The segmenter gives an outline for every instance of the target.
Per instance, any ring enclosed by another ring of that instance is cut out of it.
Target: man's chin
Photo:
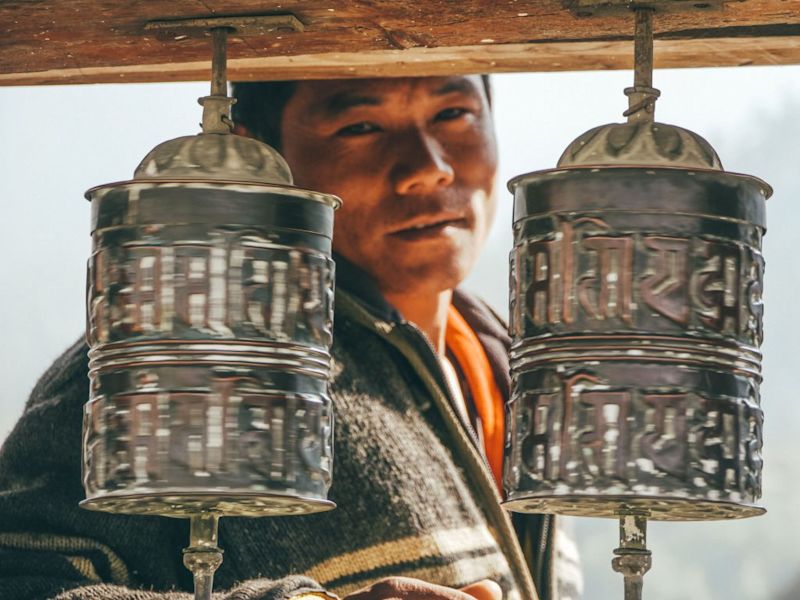
[[[379,288],[384,295],[435,294],[454,289],[469,275],[469,268],[457,263],[444,264],[438,263],[420,263],[409,265],[400,265],[394,264],[388,269],[382,268],[376,279]]]

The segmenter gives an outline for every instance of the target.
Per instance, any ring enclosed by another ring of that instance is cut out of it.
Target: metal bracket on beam
[[[145,31],[153,33],[158,39],[177,40],[210,37],[212,29],[225,28],[238,37],[249,37],[284,31],[291,32],[304,32],[304,24],[292,14],[280,14],[278,15],[246,16],[228,16],[150,21],[144,26]]]
[[[627,13],[638,8],[649,8],[659,13],[672,12],[695,12],[721,9],[727,0],[563,0],[564,7],[568,9],[577,17],[619,15]]]

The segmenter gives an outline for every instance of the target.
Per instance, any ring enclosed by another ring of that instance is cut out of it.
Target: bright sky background
[[[765,413],[765,504],[770,511],[767,516],[740,522],[697,524],[653,524],[648,537],[654,553],[654,567],[644,580],[647,600],[796,599],[800,594],[781,596],[781,591],[800,576],[800,554],[795,550],[800,528],[797,499],[800,494],[800,468],[795,461],[798,414],[794,371],[798,366],[796,340],[800,339],[800,326],[792,305],[800,293],[800,263],[793,250],[800,226],[800,210],[793,204],[800,191],[797,175],[800,132],[800,67],[752,67],[733,69],[656,71],[655,84],[663,91],[656,112],[659,121],[677,124],[701,133],[718,150],[726,169],[761,176],[776,188],[768,207],[769,231],[766,240],[766,321],[764,405]],[[0,228],[0,310],[4,333],[0,351],[0,441],[13,425],[38,374],[81,333],[84,325],[84,271],[90,248],[88,203],[82,195],[90,186],[129,178],[141,158],[156,144],[170,138],[197,132],[201,113],[195,99],[208,91],[205,84],[151,84],[20,88],[0,88],[0,196],[3,200]],[[511,245],[511,203],[504,182],[519,173],[553,167],[564,148],[574,137],[593,126],[619,120],[627,102],[622,92],[632,78],[627,72],[495,75],[494,101],[501,156],[499,211],[486,253],[468,284],[505,312],[507,293],[507,258]],[[575,523],[587,573],[587,600],[622,598],[621,577],[610,569],[611,551],[618,544],[615,522],[581,519]]]

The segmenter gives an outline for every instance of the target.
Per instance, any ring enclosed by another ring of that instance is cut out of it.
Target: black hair
[[[295,91],[297,81],[264,81],[260,82],[236,82],[232,84],[232,94],[237,100],[232,109],[232,120],[247,129],[252,136],[280,150],[281,146],[281,124],[284,107]],[[489,103],[491,104],[491,87],[488,75],[482,75],[482,79]]]
[[[236,82],[232,84],[232,96],[237,100],[232,109],[232,118],[234,122],[246,128],[253,137],[277,149],[281,149],[281,123],[284,107],[295,91],[296,81],[267,81],[263,82]]]

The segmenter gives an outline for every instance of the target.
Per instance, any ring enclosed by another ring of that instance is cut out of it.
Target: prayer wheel
[[[334,507],[325,497],[331,480],[333,419],[327,388],[331,365],[334,266],[331,256],[331,238],[336,197],[295,188],[287,164],[275,150],[255,140],[225,133],[206,133],[169,140],[148,153],[131,180],[97,187],[86,193],[92,204],[93,249],[88,271],[88,328],[91,392],[84,419],[84,482],[87,508],[116,512],[186,516],[207,514],[252,516],[312,512]]]
[[[696,134],[675,126],[644,120],[595,128],[575,140],[562,156],[557,169],[519,176],[508,184],[514,195],[514,248],[511,255],[512,394],[505,463],[506,506],[513,510],[610,517],[636,513],[653,519],[684,520],[744,517],[760,513],[763,414],[760,403],[763,272],[761,242],[765,229],[765,199],[772,193],[768,185],[754,177],[724,172],[712,147]]]
[[[212,24],[204,20],[189,27],[191,35],[213,38],[211,94],[198,100],[203,106],[202,134],[173,139],[156,146],[137,167],[132,180],[95,187],[85,194],[92,204],[92,253],[88,266],[87,297],[90,397],[84,409],[83,458],[84,508],[109,512],[190,518],[190,544],[183,552],[183,563],[193,574],[195,600],[211,600],[214,574],[222,562],[223,550],[217,546],[220,516],[272,516],[309,513],[335,508],[326,496],[331,482],[333,451],[333,411],[327,391],[331,373],[334,266],[331,254],[334,212],[341,202],[335,196],[296,188],[288,165],[275,149],[251,138],[232,135],[231,107],[235,100],[227,96],[227,35],[237,27],[223,17]]]
[[[620,545],[611,566],[625,577],[625,600],[641,600],[643,576],[652,564],[646,545],[646,520],[710,520],[753,516],[765,512],[757,503],[761,493],[763,411],[760,397],[764,262],[760,247],[765,230],[765,202],[773,190],[764,182],[751,176],[725,172],[713,147],[695,132],[654,120],[655,103],[661,92],[653,87],[653,14],[661,5],[614,0],[599,10],[634,10],[634,85],[628,89],[627,122],[594,127],[572,142],[553,169],[520,176],[508,183],[514,197],[514,248],[511,254],[511,351],[512,393],[506,438],[504,480],[507,507],[517,511],[620,518]]]
[[[764,262],[760,248],[765,229],[765,202],[773,190],[759,178],[726,172],[709,142],[689,130],[654,121],[655,103],[661,92],[653,87],[653,16],[656,10],[685,9],[671,0],[658,3],[623,0],[586,1],[600,13],[631,10],[634,17],[634,85],[626,89],[628,122],[594,127],[572,142],[553,169],[523,175],[508,182],[514,197],[514,248],[511,254],[510,324],[512,389],[506,431],[504,472],[505,506],[513,511],[618,518],[620,546],[615,549],[611,567],[624,576],[624,600],[642,600],[643,577],[653,563],[646,545],[646,520],[706,520],[739,518],[760,515],[763,416],[760,394]]]

